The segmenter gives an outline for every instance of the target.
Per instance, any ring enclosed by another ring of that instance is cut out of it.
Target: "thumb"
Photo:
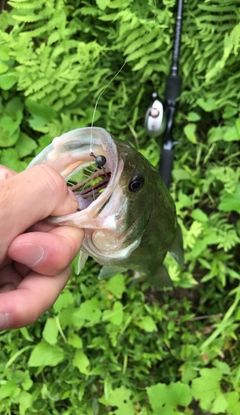
[[[16,236],[22,233],[32,225],[50,215],[64,215],[74,213],[77,209],[77,200],[73,193],[68,189],[66,183],[59,173],[49,166],[45,165],[39,165],[28,169],[5,180],[1,181],[0,191],[0,260],[2,259],[1,254],[5,254],[8,246]]]

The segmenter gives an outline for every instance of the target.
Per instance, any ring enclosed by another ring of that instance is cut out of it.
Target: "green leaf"
[[[47,134],[48,135],[44,135],[39,138],[38,143],[38,147],[36,153],[35,151],[35,155],[39,154],[40,152],[52,142],[53,137]]]
[[[237,391],[234,391],[230,392],[225,395],[228,403],[227,412],[228,414],[233,415],[239,415],[240,413],[240,397],[238,392]]]
[[[200,371],[200,376],[192,381],[192,390],[194,398],[200,401],[200,405],[202,409],[207,411],[211,411],[213,405],[217,397],[222,394],[220,386],[220,381],[222,377],[222,373],[217,369],[213,368],[209,369],[205,368]]]
[[[193,209],[192,215],[191,213],[192,218],[200,222],[207,222],[208,220],[208,216],[200,209],[195,209],[194,211]]]
[[[181,191],[180,190],[178,196],[179,204],[181,204],[181,207],[188,207],[192,206],[192,198],[185,194]]]
[[[19,127],[21,123],[23,116],[23,106],[21,100],[16,97],[9,101],[4,109],[2,116],[0,118],[0,146],[5,147],[9,147],[14,145],[18,141],[20,131]]]
[[[33,406],[32,405],[34,399],[33,395],[25,391],[22,391],[20,395],[18,400],[19,404],[19,415],[25,415],[26,411]]]
[[[223,198],[218,207],[219,209],[220,210],[228,212],[233,211],[240,213],[240,184],[238,184],[234,193],[232,194],[228,194],[225,196]]]
[[[29,99],[26,100],[26,105],[32,117],[29,121],[30,126],[34,129],[36,130],[40,130],[50,121],[56,116],[56,111],[50,106],[46,104],[41,104]]]
[[[189,172],[185,171],[187,170],[181,169],[174,169],[172,172],[172,173],[174,180],[178,181],[183,180],[189,180],[191,176],[190,176]]]
[[[226,141],[230,142],[233,141],[239,141],[240,139],[240,133],[239,133],[236,125],[233,125],[233,126],[226,128],[226,130],[223,135],[223,140]]]
[[[235,317],[237,321],[240,320],[240,307],[236,312],[236,313]],[[238,278],[236,279],[239,279],[239,277],[238,273],[237,276]]]
[[[209,132],[208,130],[208,141],[209,143],[213,143],[218,141],[222,141],[223,140],[223,136],[225,128],[226,127],[222,127],[219,126],[217,127],[210,128]]]
[[[7,115],[5,115],[1,117],[0,125],[1,129],[5,132],[8,132],[10,137],[15,133],[18,128],[20,123],[18,120],[14,120],[11,116]],[[2,138],[1,141],[1,145],[5,145],[6,146],[5,140],[2,141]]]
[[[194,112],[189,112],[187,116],[187,120],[190,122],[195,122],[200,120],[201,118],[198,113]]]
[[[122,323],[123,319],[123,306],[121,302],[120,301],[116,301],[113,306],[113,309],[111,310],[105,310],[103,314],[103,320],[107,320],[116,325],[120,325]]]
[[[219,369],[223,374],[229,374],[231,373],[231,369],[229,365],[227,363],[216,359],[213,363],[215,367]]]
[[[234,116],[238,113],[238,109],[235,107],[228,105],[224,108],[223,117],[224,119],[228,119],[233,117]]]
[[[30,367],[36,367],[55,366],[59,364],[64,358],[64,353],[63,349],[57,346],[55,346],[51,345],[44,340],[43,340],[35,346],[30,356],[29,361],[28,363]]]
[[[18,154],[19,158],[22,158],[27,156],[31,154],[37,147],[37,143],[27,135],[26,134],[21,132],[17,142],[16,147],[15,147]]]
[[[145,331],[148,332],[150,332],[157,331],[157,327],[152,317],[150,316],[146,316],[136,323],[136,324]]]
[[[160,152],[160,148],[157,142],[155,142],[157,141],[152,139],[144,149],[139,149],[139,151],[153,166],[157,166],[159,162]]]
[[[7,65],[4,63],[0,61],[0,74],[6,73],[8,70],[8,65]]]
[[[93,299],[88,300],[81,304],[79,310],[75,313],[76,315],[77,312],[78,318],[87,320],[92,322],[96,322],[100,320],[101,316],[100,304],[97,298],[95,297],[91,298]]]
[[[9,71],[8,73],[2,74],[0,76],[0,88],[4,90],[8,90],[12,88],[16,83],[18,79],[17,76]]]
[[[192,249],[192,255],[194,258],[198,258],[201,253],[206,249],[207,245],[207,241],[204,239],[196,239],[195,243]],[[216,240],[215,241],[216,243]]]
[[[79,329],[84,326],[85,322],[85,319],[81,317],[82,313],[80,309],[78,307],[78,309],[71,307],[69,307],[64,310],[62,310],[61,315],[61,325],[62,323],[64,328],[70,324],[74,326],[75,328]]]
[[[3,165],[8,167],[15,171],[19,172],[23,170],[27,167],[27,163],[25,162],[20,161],[16,150],[13,148],[9,148],[11,149],[5,149],[1,151],[0,156],[0,164],[4,164]]]
[[[218,395],[213,403],[213,405],[211,409],[211,413],[214,414],[220,414],[225,413],[226,408],[228,407],[228,403],[223,394],[219,394],[221,395]]]
[[[75,348],[82,349],[83,345],[82,340],[78,335],[73,333],[74,334],[71,334],[68,338],[68,343]]]
[[[195,133],[196,131],[196,124],[190,123],[188,124],[184,127],[184,132],[186,136],[189,141],[195,144],[197,143],[197,138]]]
[[[105,400],[107,404],[112,406],[117,407],[114,412],[115,415],[133,415],[135,412],[135,408],[133,403],[131,399],[131,391],[125,387],[121,386],[110,393],[108,399]]]
[[[9,59],[9,55],[11,50],[9,46],[2,44],[0,46],[0,59],[4,61],[8,61]]]
[[[211,98],[204,100],[203,98],[199,98],[198,100],[197,98],[197,103],[204,111],[209,112],[213,111],[213,110],[217,109],[217,105],[216,101],[212,98]]]
[[[96,2],[98,6],[101,10],[105,10],[108,5],[109,5],[110,1],[111,0],[96,0]]]
[[[189,405],[192,399],[191,389],[190,389],[189,385],[184,384],[180,382],[175,382],[177,383],[172,383],[168,385],[168,387],[166,403],[173,405],[175,407],[180,406],[185,406]]]
[[[187,361],[181,365],[180,370],[182,375],[182,379],[183,383],[189,383],[189,381],[196,377],[197,371],[198,370],[194,367],[194,363],[190,362],[191,361]]]
[[[235,123],[238,134],[240,137],[240,117],[237,118]]]
[[[178,406],[185,406],[189,405],[192,399],[191,391],[189,386],[180,382],[172,383],[167,385],[160,383],[147,388],[147,392],[149,399],[151,405],[154,413],[164,415],[175,415],[180,413],[178,410]]]
[[[17,387],[16,381],[12,380],[10,380],[5,383],[1,385],[0,390],[0,400],[1,400],[8,397],[14,398],[15,397],[19,394],[21,388]]]
[[[65,290],[61,292],[61,293],[56,301],[53,306],[54,311],[57,313],[61,310],[68,307],[69,305],[73,304],[74,300],[72,293],[66,288]]]
[[[18,140],[20,131],[18,127],[18,124],[14,122],[13,121],[10,117],[6,116],[2,117],[0,125],[0,146],[3,147],[10,147],[14,145]],[[9,128],[6,131],[5,128]]]
[[[15,119],[18,119],[19,124],[22,119],[23,115],[23,104],[20,98],[19,97],[15,97],[9,101],[6,106],[6,112],[8,113],[10,112],[12,117]]]
[[[75,354],[74,355],[72,364],[79,369],[80,372],[84,374],[88,374],[89,373],[89,369],[90,362],[88,358],[84,352],[82,351],[84,350],[76,350]]]
[[[17,370],[16,372],[15,370],[15,379],[17,380],[18,384],[22,384],[21,385],[25,391],[29,390],[32,387],[33,383],[32,378],[31,380],[30,375],[28,371]]]
[[[106,284],[106,288],[117,298],[121,298],[123,293],[126,289],[125,283],[125,279],[123,275],[121,274],[117,274],[119,275],[114,276],[109,280],[108,280]]]
[[[56,319],[52,318],[48,318],[45,324],[43,331],[43,337],[49,344],[53,345],[57,343],[58,331],[57,322],[56,324]]]

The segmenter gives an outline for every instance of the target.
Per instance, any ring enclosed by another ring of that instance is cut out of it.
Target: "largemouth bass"
[[[83,267],[88,256],[92,257],[103,266],[99,274],[99,278],[106,278],[127,270],[133,270],[137,276],[145,277],[150,283],[159,286],[169,285],[170,279],[167,271],[162,263],[168,250],[179,264],[183,265],[183,252],[181,231],[177,222],[175,206],[171,196],[154,167],[131,145],[125,141],[114,139],[104,128],[88,127],[74,130],[54,139],[51,144],[35,157],[28,167],[44,163],[49,165],[58,171],[66,180],[78,199],[78,212],[64,216],[47,218],[50,223],[57,225],[68,225],[85,229],[85,235],[81,250],[79,264],[79,271]],[[80,180],[75,178],[84,173],[87,177],[82,176]]]

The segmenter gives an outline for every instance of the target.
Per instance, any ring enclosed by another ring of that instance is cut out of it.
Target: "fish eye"
[[[143,175],[139,173],[138,173],[134,175],[131,180],[128,187],[130,192],[135,192],[139,190],[143,187],[145,181]]]

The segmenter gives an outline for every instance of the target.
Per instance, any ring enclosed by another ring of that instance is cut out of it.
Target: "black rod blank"
[[[177,12],[176,15],[175,36],[173,48],[172,63],[170,74],[167,76],[166,85],[164,107],[165,109],[167,124],[163,139],[160,161],[160,174],[166,186],[169,188],[171,181],[171,174],[173,166],[174,154],[173,148],[176,143],[173,141],[172,134],[172,130],[177,104],[177,100],[180,95],[181,91],[181,87],[182,79],[178,74],[180,49],[181,41],[182,21],[183,9],[183,0],[178,0]]]

